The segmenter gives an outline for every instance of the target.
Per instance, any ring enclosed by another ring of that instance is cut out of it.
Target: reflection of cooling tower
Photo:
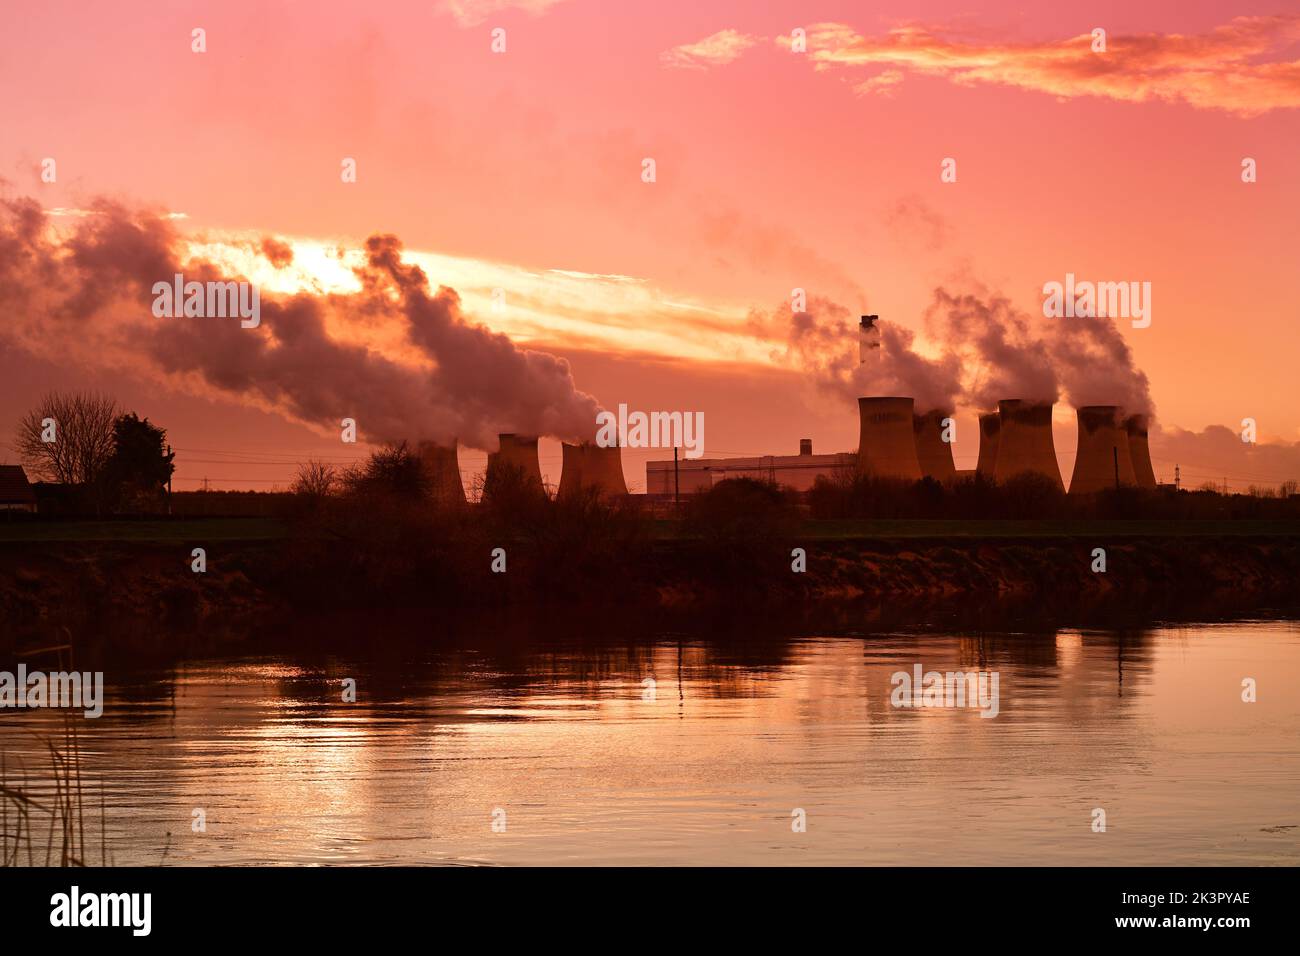
[[[860,420],[859,467],[864,474],[915,481],[922,477],[912,425],[913,415],[913,399],[900,397],[860,397],[859,402]]]
[[[1124,425],[1128,440],[1131,461],[1136,485],[1141,488],[1152,489],[1156,488],[1156,480],[1151,461],[1148,440],[1148,419],[1146,415],[1136,414],[1126,419]]]
[[[458,464],[456,442],[449,447],[426,441],[419,443],[417,451],[423,468],[430,481],[431,495],[436,502],[453,504],[465,502],[465,494]]]
[[[920,415],[913,415],[913,430],[918,462],[923,475],[945,483],[952,483],[956,476],[951,444],[943,440],[944,420],[951,413],[936,410]]]
[[[1000,419],[997,412],[991,412],[979,416],[980,442],[976,473],[989,480],[993,479],[996,463],[1000,429]]]
[[[539,487],[543,487],[538,455],[538,439],[534,437],[523,437],[507,433],[499,434],[499,450],[489,454],[484,489],[484,494],[490,494],[494,478],[494,473],[502,469],[509,469],[521,471],[527,484],[535,483]]]
[[[1004,400],[999,402],[999,428],[996,460],[993,474],[994,480],[1000,483],[1024,473],[1041,474],[1064,491],[1054,448],[1052,426],[1052,404],[1017,400]]]
[[[1070,494],[1088,494],[1116,487],[1116,483],[1130,486],[1135,483],[1128,436],[1118,422],[1118,406],[1086,406],[1078,408],[1078,449],[1070,489]]]
[[[620,448],[616,446],[604,447],[591,443],[576,445],[564,443],[562,447],[563,457],[563,469],[557,495],[563,497],[574,494],[583,489],[594,488],[602,495],[627,495],[628,493],[622,469]]]

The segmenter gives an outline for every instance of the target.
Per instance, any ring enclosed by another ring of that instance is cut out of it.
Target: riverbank
[[[6,643],[111,630],[148,648],[170,639],[184,645],[212,633],[246,635],[271,618],[344,610],[355,613],[397,608],[475,609],[553,604],[606,604],[678,611],[709,607],[802,606],[869,601],[918,602],[943,599],[1088,601],[1111,597],[1176,606],[1181,596],[1270,596],[1288,593],[1300,577],[1300,530],[1243,522],[1100,522],[1062,527],[1060,522],[809,522],[776,536],[735,542],[681,536],[674,526],[598,551],[537,539],[459,542],[452,549],[430,541],[428,554],[389,548],[381,568],[355,542],[335,539],[303,541],[258,518],[128,524],[129,536],[118,523],[28,525],[23,539],[12,525],[0,537],[0,608]],[[493,545],[505,547],[506,571],[493,571]],[[204,548],[205,572],[193,571],[195,547]],[[1105,551],[1105,571],[1098,570],[1097,548]]]

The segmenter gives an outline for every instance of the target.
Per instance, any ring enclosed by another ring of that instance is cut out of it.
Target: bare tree
[[[108,396],[95,393],[52,393],[45,395],[36,409],[28,412],[20,421],[17,433],[16,449],[36,476],[45,480],[78,485],[90,485],[96,482],[114,451],[114,425],[119,413],[115,400]]]
[[[339,477],[334,467],[328,463],[311,460],[298,465],[297,475],[292,486],[293,493],[313,498],[321,498],[330,495],[339,484]]]

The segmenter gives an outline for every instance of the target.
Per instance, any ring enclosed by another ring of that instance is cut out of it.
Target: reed
[[[79,739],[73,721],[65,719],[62,747],[52,739],[46,741],[51,770],[50,779],[34,786],[22,765],[12,774],[7,755],[0,752],[0,866],[92,866],[96,862],[88,856],[95,849],[87,840],[86,786],[82,774]],[[106,832],[106,806],[101,782],[99,816],[99,866],[111,865]],[[43,857],[39,854],[40,836],[45,836]]]

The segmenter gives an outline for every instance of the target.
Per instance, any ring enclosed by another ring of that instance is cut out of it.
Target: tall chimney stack
[[[880,316],[872,314],[860,316],[859,339],[859,348],[860,365],[865,363],[877,355],[881,345],[880,340],[880,331],[876,324]]]

